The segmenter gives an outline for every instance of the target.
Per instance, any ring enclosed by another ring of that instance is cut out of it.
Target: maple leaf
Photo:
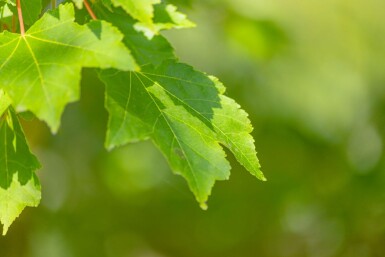
[[[3,225],[3,236],[7,233],[8,228],[19,215],[26,206],[34,207],[39,204],[41,196],[40,185],[34,171],[41,167],[37,159],[30,151],[28,146],[22,129],[18,119],[13,109],[10,106],[7,111],[0,112],[0,221]],[[0,101],[3,103],[7,102],[9,105],[5,95],[0,93]]]
[[[146,38],[133,33],[134,21],[122,23],[124,14],[117,15],[116,10],[113,15],[105,13],[105,18],[110,21],[125,34],[124,43],[133,50],[133,55],[141,66],[141,72],[125,72],[114,70],[108,70],[101,72],[101,79],[106,85],[106,107],[109,114],[109,121],[106,139],[106,147],[110,149],[124,144],[141,140],[150,139],[157,145],[167,159],[174,172],[183,176],[187,181],[198,202],[204,207],[215,181],[227,179],[230,174],[230,166],[221,145],[226,146],[234,155],[239,162],[253,175],[262,180],[266,180],[260,169],[260,165],[257,158],[253,139],[250,134],[253,129],[247,115],[234,100],[224,95],[225,87],[216,78],[194,70],[191,66],[178,62],[171,47],[165,47],[167,55],[159,56],[155,54],[159,46],[154,42],[160,42],[163,47],[167,41],[161,36],[154,37],[152,44],[145,44]],[[152,61],[154,54],[156,61]]]
[[[40,200],[40,185],[34,172],[41,165],[30,151],[13,105],[17,111],[29,110],[48,124],[53,132],[57,132],[63,110],[68,103],[78,100],[82,66],[101,68],[100,78],[106,85],[105,105],[109,114],[105,147],[109,149],[131,142],[150,139],[155,143],[166,158],[174,172],[184,177],[202,208],[207,208],[206,203],[215,181],[229,179],[231,167],[225,156],[224,145],[249,172],[260,179],[265,180],[260,168],[251,134],[253,128],[247,115],[234,100],[224,95],[226,89],[219,80],[178,61],[169,42],[159,34],[159,30],[194,26],[189,20],[172,5],[163,3],[159,0],[100,0],[108,9],[97,8],[98,16],[110,21],[93,21],[82,26],[75,22],[73,4],[68,3],[46,13],[34,24],[41,11],[41,0],[22,0],[22,8],[28,8],[27,24],[33,24],[26,32],[20,35],[6,31],[0,33],[0,216],[0,222],[4,225],[3,234],[7,232],[10,225],[26,206],[36,206]],[[0,0],[1,4],[14,8],[14,0]]]
[[[177,29],[194,27],[196,25],[194,23],[187,19],[187,16],[177,10],[177,7],[171,4],[166,4],[160,0],[101,0],[107,6],[123,7],[124,11],[137,21],[134,25],[135,30],[143,32],[147,39],[152,39],[156,35],[158,35],[161,30],[165,30],[175,28]]]
[[[181,105],[175,104],[163,87],[150,79],[143,73],[123,72],[112,70],[101,72],[101,79],[107,85],[106,92],[107,96],[106,105],[110,118],[106,144],[109,148],[122,144],[148,138],[152,139],[166,157],[174,172],[185,177],[192,191],[203,208],[213,185],[215,180],[228,179],[230,166],[225,157],[225,153],[215,139],[215,133],[200,120],[189,113],[189,111]]]
[[[110,12],[106,10],[97,14],[110,22],[120,30],[124,35],[124,42],[127,47],[132,51],[132,54],[137,62],[141,64],[154,64],[155,66],[161,64],[164,60],[171,59],[176,59],[174,52],[174,50],[168,41],[164,37],[160,35],[156,35],[150,40],[142,33],[138,33],[138,31],[134,29],[135,20],[120,9],[115,8]]]
[[[65,106],[70,102],[78,100],[79,96],[79,84],[81,77],[80,71],[82,67],[116,68],[123,70],[136,70],[137,66],[129,51],[121,42],[123,35],[109,23],[102,21],[93,21],[85,25],[80,25],[74,22],[74,9],[72,3],[60,5],[58,9],[48,12],[39,20],[23,35],[16,34],[5,31],[0,34],[0,87],[10,96],[17,111],[30,110],[38,117],[47,122],[53,132],[57,132],[60,122],[60,118]]]
[[[135,19],[145,24],[151,24],[154,14],[154,9],[153,5],[156,4],[161,3],[161,0],[111,0],[110,2],[116,7],[121,7],[129,14]]]

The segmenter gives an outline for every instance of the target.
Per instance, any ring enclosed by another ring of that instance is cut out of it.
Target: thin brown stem
[[[51,9],[55,9],[57,4],[56,0],[51,0]]]
[[[25,33],[24,23],[22,13],[21,5],[20,0],[17,0],[16,5],[17,5],[18,17],[19,19],[20,33],[23,37]]]
[[[87,0],[83,0],[85,6],[89,14],[93,20],[97,20],[97,18],[95,14],[92,9]]]

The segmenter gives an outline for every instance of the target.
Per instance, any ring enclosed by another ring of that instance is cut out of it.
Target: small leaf
[[[11,100],[7,94],[2,90],[0,88],[0,118],[6,110],[7,110],[9,105],[11,105]]]
[[[10,108],[5,115],[0,118],[0,201],[0,221],[3,225],[3,236],[7,233],[8,228],[19,215],[26,206],[35,207],[39,204],[41,196],[40,189],[40,185],[34,171],[40,168],[40,164],[34,155],[30,151],[25,138],[24,134],[17,117],[14,111]]]
[[[2,18],[2,22],[4,22],[4,19],[10,17],[14,16],[13,15],[13,13],[8,6],[7,2],[5,1],[0,0],[0,11],[2,12],[0,17]]]
[[[161,0],[111,0],[111,1],[115,7],[121,7],[130,15],[135,19],[139,21],[144,24],[148,24],[148,25],[152,24],[152,21],[154,13],[154,9],[153,5],[161,2]]]
[[[72,0],[72,1],[76,7],[76,8],[81,9],[83,9],[83,2],[85,1],[81,0]]]
[[[74,7],[69,3],[64,5],[60,5],[59,8],[47,13],[28,30],[24,36],[12,33],[6,31],[0,34],[0,86],[11,98],[18,111],[30,110],[39,118],[47,122],[55,133],[60,125],[60,118],[65,106],[70,102],[78,100],[79,94],[80,71],[82,67],[117,68],[123,70],[133,70],[137,69],[135,62],[127,48],[121,42],[123,35],[114,27],[103,21],[93,21],[85,25],[80,25],[74,22]]]
[[[177,7],[173,5],[163,3],[159,0],[102,0],[102,3],[110,9],[111,2],[115,7],[122,7],[125,11],[128,14],[137,21],[134,26],[135,30],[143,32],[147,39],[152,39],[156,35],[158,35],[161,30],[165,30],[175,28],[177,29],[194,27],[196,25],[188,20],[186,15],[182,13],[177,11]]]
[[[145,37],[142,33],[138,33],[133,27],[135,23],[133,19],[124,12],[119,9],[114,9],[113,12],[114,13],[106,11],[97,14],[101,17],[112,23],[115,26],[124,34],[124,42],[127,47],[132,50],[132,54],[137,62],[143,64],[152,64],[156,66],[160,64],[164,61],[170,59],[176,59],[173,48],[167,40],[163,36],[159,35],[154,36],[151,40]]]
[[[135,23],[134,28],[138,31],[143,32],[145,36],[149,39],[153,38],[154,35],[158,35],[161,30],[167,30],[175,28],[175,29],[188,28],[195,27],[195,24],[189,20],[188,20],[186,15],[182,13],[177,11],[177,7],[170,4],[166,4],[162,3],[162,4],[155,5],[155,13],[153,23],[149,24],[141,22]]]

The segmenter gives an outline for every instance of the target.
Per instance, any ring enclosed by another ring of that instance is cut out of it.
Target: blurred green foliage
[[[182,178],[172,175],[163,158],[151,144],[145,143],[130,145],[107,153],[103,146],[107,115],[101,103],[103,99],[103,87],[92,70],[84,70],[82,90],[82,101],[67,107],[59,134],[51,136],[45,125],[36,121],[24,122],[25,131],[44,167],[40,172],[43,194],[42,205],[37,209],[27,209],[6,237],[0,239],[0,257],[11,257],[214,257],[254,256],[275,257],[324,257],[341,256],[346,257],[385,256],[385,181],[383,144],[385,121],[384,111],[385,105],[385,21],[383,13],[385,2],[378,0],[359,1],[355,0],[300,1],[290,0],[196,0],[175,2],[184,6],[189,16],[198,26],[194,29],[167,33],[181,59],[219,77],[228,88],[228,94],[236,99],[249,113],[255,128],[254,135],[263,170],[269,181],[262,183],[246,173],[232,159],[233,171],[230,181],[216,183],[207,212],[200,209]]]

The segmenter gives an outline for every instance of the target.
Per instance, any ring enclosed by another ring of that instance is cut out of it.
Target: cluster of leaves
[[[28,111],[47,123],[53,133],[59,129],[61,116],[66,105],[79,99],[79,88],[82,67],[93,67],[98,69],[100,79],[105,85],[105,106],[109,114],[108,126],[105,145],[109,149],[132,142],[151,139],[165,156],[174,172],[184,177],[202,208],[206,208],[206,202],[215,181],[227,179],[230,173],[230,166],[221,145],[226,146],[243,166],[259,179],[264,180],[255,151],[254,141],[250,134],[252,127],[246,114],[235,101],[224,95],[225,88],[216,78],[195,70],[190,66],[179,62],[170,44],[159,32],[165,29],[190,27],[195,25],[172,5],[156,0],[100,0],[92,2],[91,9],[87,1],[77,0],[56,5],[54,1],[50,10],[44,13],[42,0],[0,0],[0,96],[0,221],[3,225],[3,235],[25,206],[37,206],[40,200],[40,185],[34,172],[41,166],[29,149],[17,113]],[[20,29],[15,27],[15,16],[19,21]],[[82,16],[81,23],[74,17]],[[83,6],[87,7],[89,15],[83,10]]]

